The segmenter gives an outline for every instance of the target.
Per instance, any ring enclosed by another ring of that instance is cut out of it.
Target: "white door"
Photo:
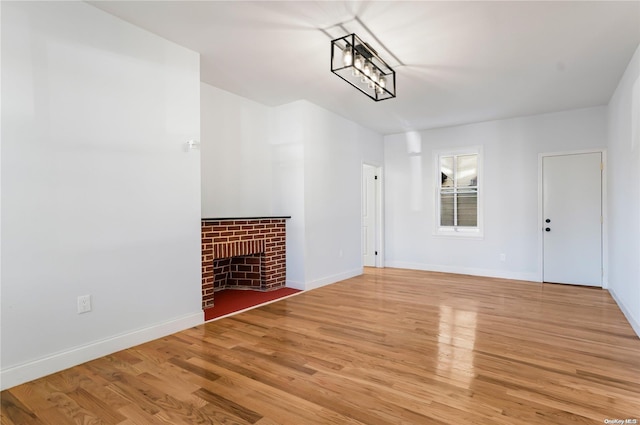
[[[547,282],[597,286],[602,286],[602,152],[551,156],[546,156],[542,158],[543,188],[543,281]]]
[[[377,178],[376,174],[377,170],[374,166],[363,164],[362,180],[362,236],[363,266],[376,266],[376,199],[377,193],[376,182]]]

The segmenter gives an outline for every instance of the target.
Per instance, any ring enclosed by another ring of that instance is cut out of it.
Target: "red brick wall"
[[[248,288],[260,290],[262,285],[261,262],[262,253],[224,258],[217,258],[213,260],[213,284],[214,292],[223,289],[236,289],[240,288],[244,289]]]
[[[224,289],[227,285],[229,274],[231,270],[230,266],[231,262],[231,258],[226,258],[222,259],[213,259],[213,278],[212,282],[213,292],[217,290]],[[203,297],[204,295],[204,286],[203,288]],[[203,285],[204,283],[204,275],[203,277]],[[209,282],[212,279],[208,279]]]
[[[202,287],[203,309],[212,307],[214,303],[214,291],[231,287],[266,291],[284,287],[286,282],[286,218],[266,218],[264,219],[231,219],[227,220],[211,219],[203,219],[201,225],[202,247]],[[233,256],[233,260],[221,260]]]
[[[261,266],[262,254],[256,254],[248,256],[236,257],[231,258],[230,271],[227,283],[227,288],[250,288],[259,290],[262,289],[262,281]]]

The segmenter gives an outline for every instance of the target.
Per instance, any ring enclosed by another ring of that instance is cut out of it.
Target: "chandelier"
[[[396,90],[395,71],[380,58],[374,49],[364,42],[355,34],[351,34],[331,41],[331,71],[338,76],[368,96],[375,101],[380,101],[396,97]]]

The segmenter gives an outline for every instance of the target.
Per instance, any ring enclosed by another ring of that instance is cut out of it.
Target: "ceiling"
[[[90,4],[201,54],[201,81],[269,106],[305,99],[382,134],[447,126],[607,104],[640,41],[640,1],[535,2],[321,1],[97,1]],[[397,67],[397,98],[376,103],[330,72],[330,38],[345,35],[339,24],[354,32],[378,51],[383,59]]]

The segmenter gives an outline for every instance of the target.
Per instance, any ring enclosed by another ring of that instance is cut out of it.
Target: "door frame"
[[[369,161],[362,161],[360,169],[361,191],[360,201],[361,206],[360,213],[361,222],[360,227],[360,232],[362,232],[363,219],[362,214],[362,208],[363,196],[365,188],[364,175],[364,165],[374,167],[378,178],[378,183],[376,186],[375,225],[374,229],[375,237],[375,249],[378,253],[375,258],[375,268],[384,268],[384,211],[383,207],[384,203],[383,194],[383,168],[381,164]],[[361,267],[364,267],[363,255],[364,249],[362,245],[362,234],[360,238],[361,244],[360,257],[361,263]]]
[[[544,273],[544,267],[543,220],[543,158],[547,157],[594,153],[601,153],[602,157],[601,191],[602,213],[602,289],[608,289],[608,235],[607,226],[608,220],[607,197],[607,153],[605,148],[600,149],[594,149],[566,151],[538,153],[538,219],[536,227],[538,228],[538,281],[543,283]]]

